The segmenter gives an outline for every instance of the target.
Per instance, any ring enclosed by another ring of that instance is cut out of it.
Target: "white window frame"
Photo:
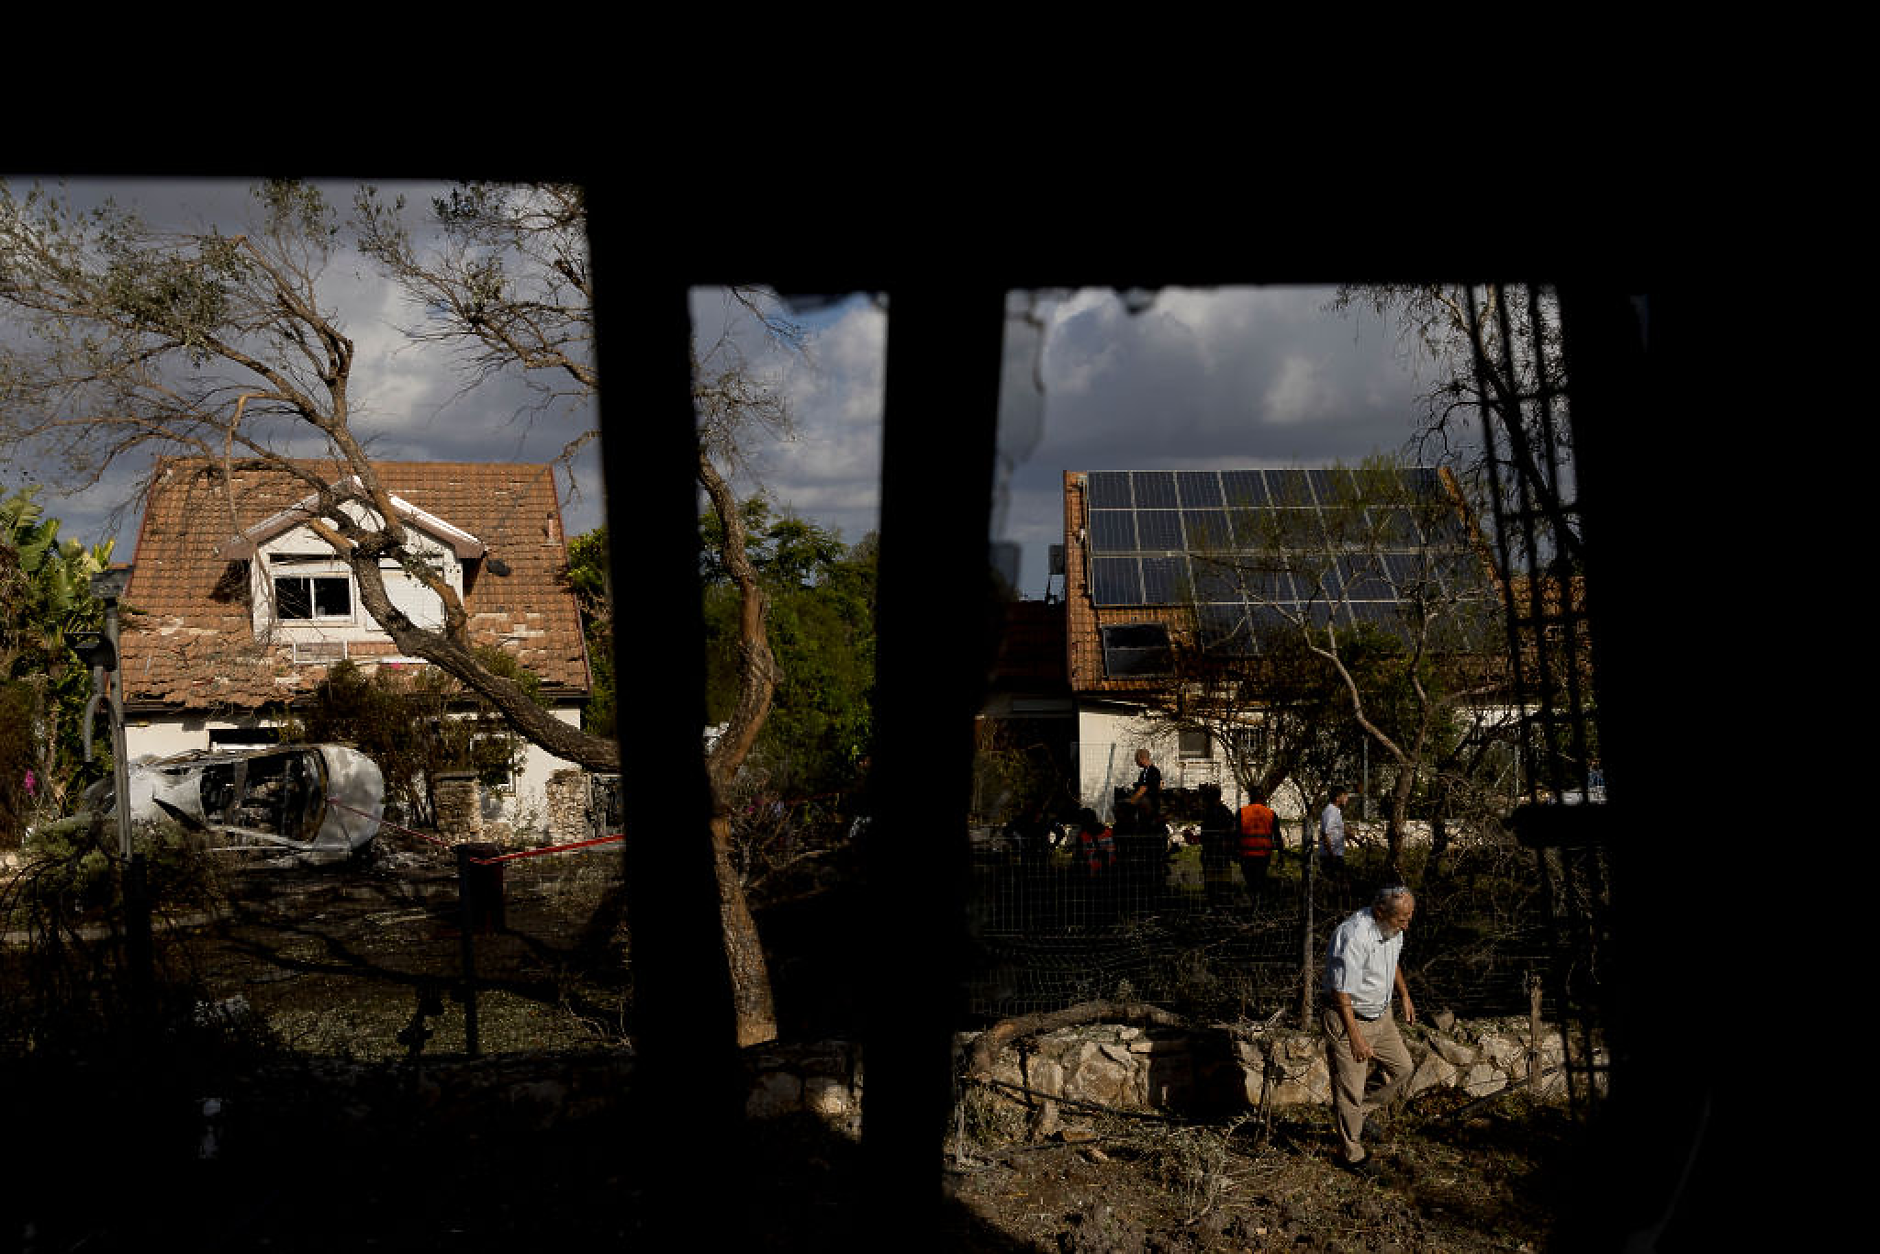
[[[342,567],[297,569],[291,564],[270,562],[267,572],[270,616],[276,625],[286,627],[351,625],[357,622],[357,591],[350,571]],[[347,608],[344,614],[322,614],[318,612],[318,602],[313,584],[321,579],[342,582],[346,588]],[[309,614],[304,617],[289,617],[282,612],[279,584],[285,581],[305,581]]]
[[[1206,729],[1197,727],[1183,727],[1178,730],[1178,758],[1183,761],[1211,761],[1214,757],[1214,738]],[[1191,749],[1191,740],[1199,737],[1200,745],[1198,752]]]

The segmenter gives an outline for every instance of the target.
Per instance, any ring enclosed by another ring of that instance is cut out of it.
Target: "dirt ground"
[[[112,1249],[186,1237],[198,1248],[330,1249],[390,1245],[419,1250],[545,1248],[549,1242],[632,1240],[638,1232],[636,1184],[618,1151],[620,1128],[602,1120],[572,1120],[547,1132],[505,1133],[505,1111],[453,1111],[447,1128],[425,1110],[352,1122],[340,1116],[363,1099],[335,1087],[316,1060],[376,1064],[388,1076],[416,1049],[431,1069],[462,1061],[465,1007],[454,991],[464,941],[453,876],[419,859],[390,858],[370,870],[248,878],[222,921],[167,932],[158,948],[167,974],[188,976],[213,1008],[255,1028],[271,1069],[234,1086],[222,1125],[194,1107],[150,1154],[148,1203],[125,1213],[48,1195],[18,1223],[28,1249]],[[1063,1109],[1059,1128],[1039,1140],[1022,1113],[968,1090],[934,1164],[950,1201],[947,1248],[1097,1252],[1313,1249],[1471,1251],[1548,1249],[1570,1171],[1576,1132],[1563,1107],[1530,1105],[1517,1096],[1474,1104],[1448,1091],[1421,1096],[1392,1121],[1373,1153],[1383,1178],[1365,1181],[1335,1167],[1328,1153],[1329,1111],[1284,1108],[1266,1126],[1250,1115],[1209,1125]],[[474,934],[481,1053],[621,1051],[629,997],[614,936],[588,924],[611,883],[612,859],[514,865],[506,878],[501,929]],[[805,1118],[756,1128],[739,1184],[742,1244],[762,1250],[893,1244],[858,1231],[860,1147]],[[210,1082],[205,1058],[202,1072],[167,1086],[180,1097]],[[72,1153],[91,1142],[75,1127],[60,1133]],[[221,1144],[207,1157],[198,1144],[213,1129]]]

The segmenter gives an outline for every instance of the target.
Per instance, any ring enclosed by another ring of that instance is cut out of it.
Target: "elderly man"
[[[1398,963],[1404,937],[1415,910],[1415,897],[1401,884],[1380,888],[1371,906],[1356,912],[1336,927],[1328,948],[1323,986],[1324,1004],[1321,1018],[1332,1085],[1335,1129],[1341,1165],[1362,1175],[1375,1176],[1375,1169],[1361,1143],[1364,1135],[1375,1131],[1368,1115],[1385,1107],[1412,1071],[1412,1061],[1391,1014],[1391,993],[1397,993],[1405,1023],[1415,1022],[1415,1009]]]

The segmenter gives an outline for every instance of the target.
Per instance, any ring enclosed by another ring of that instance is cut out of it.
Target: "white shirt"
[[[1328,948],[1323,989],[1327,995],[1340,991],[1349,995],[1355,1014],[1364,1019],[1374,1019],[1388,1013],[1404,936],[1400,930],[1386,940],[1369,907],[1352,914],[1335,929]]]
[[[1321,825],[1322,845],[1327,856],[1343,858],[1344,854],[1345,831],[1341,808],[1334,803],[1327,805],[1321,816]]]

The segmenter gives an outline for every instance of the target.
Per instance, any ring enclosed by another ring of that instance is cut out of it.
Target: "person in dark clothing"
[[[1045,897],[1046,881],[1049,873],[1053,828],[1045,803],[1040,799],[1029,803],[1004,825],[1003,834],[1012,842],[1017,854],[1018,899],[1027,914],[1034,913]]]
[[[1237,822],[1235,814],[1223,803],[1220,786],[1212,783],[1202,783],[1197,790],[1203,803],[1199,826],[1199,835],[1202,851],[1202,863],[1207,899],[1211,905],[1231,899],[1232,891],[1229,880],[1237,852]]]
[[[1132,824],[1132,830],[1145,832],[1153,830],[1160,820],[1162,779],[1161,772],[1153,764],[1150,752],[1145,748],[1138,750],[1135,757],[1139,772],[1128,799],[1128,804],[1135,808],[1138,821]]]
[[[1019,854],[1021,863],[1028,864],[1041,863],[1048,858],[1051,846],[1051,824],[1044,801],[1034,800],[1009,819],[1002,832],[1013,844]]]

